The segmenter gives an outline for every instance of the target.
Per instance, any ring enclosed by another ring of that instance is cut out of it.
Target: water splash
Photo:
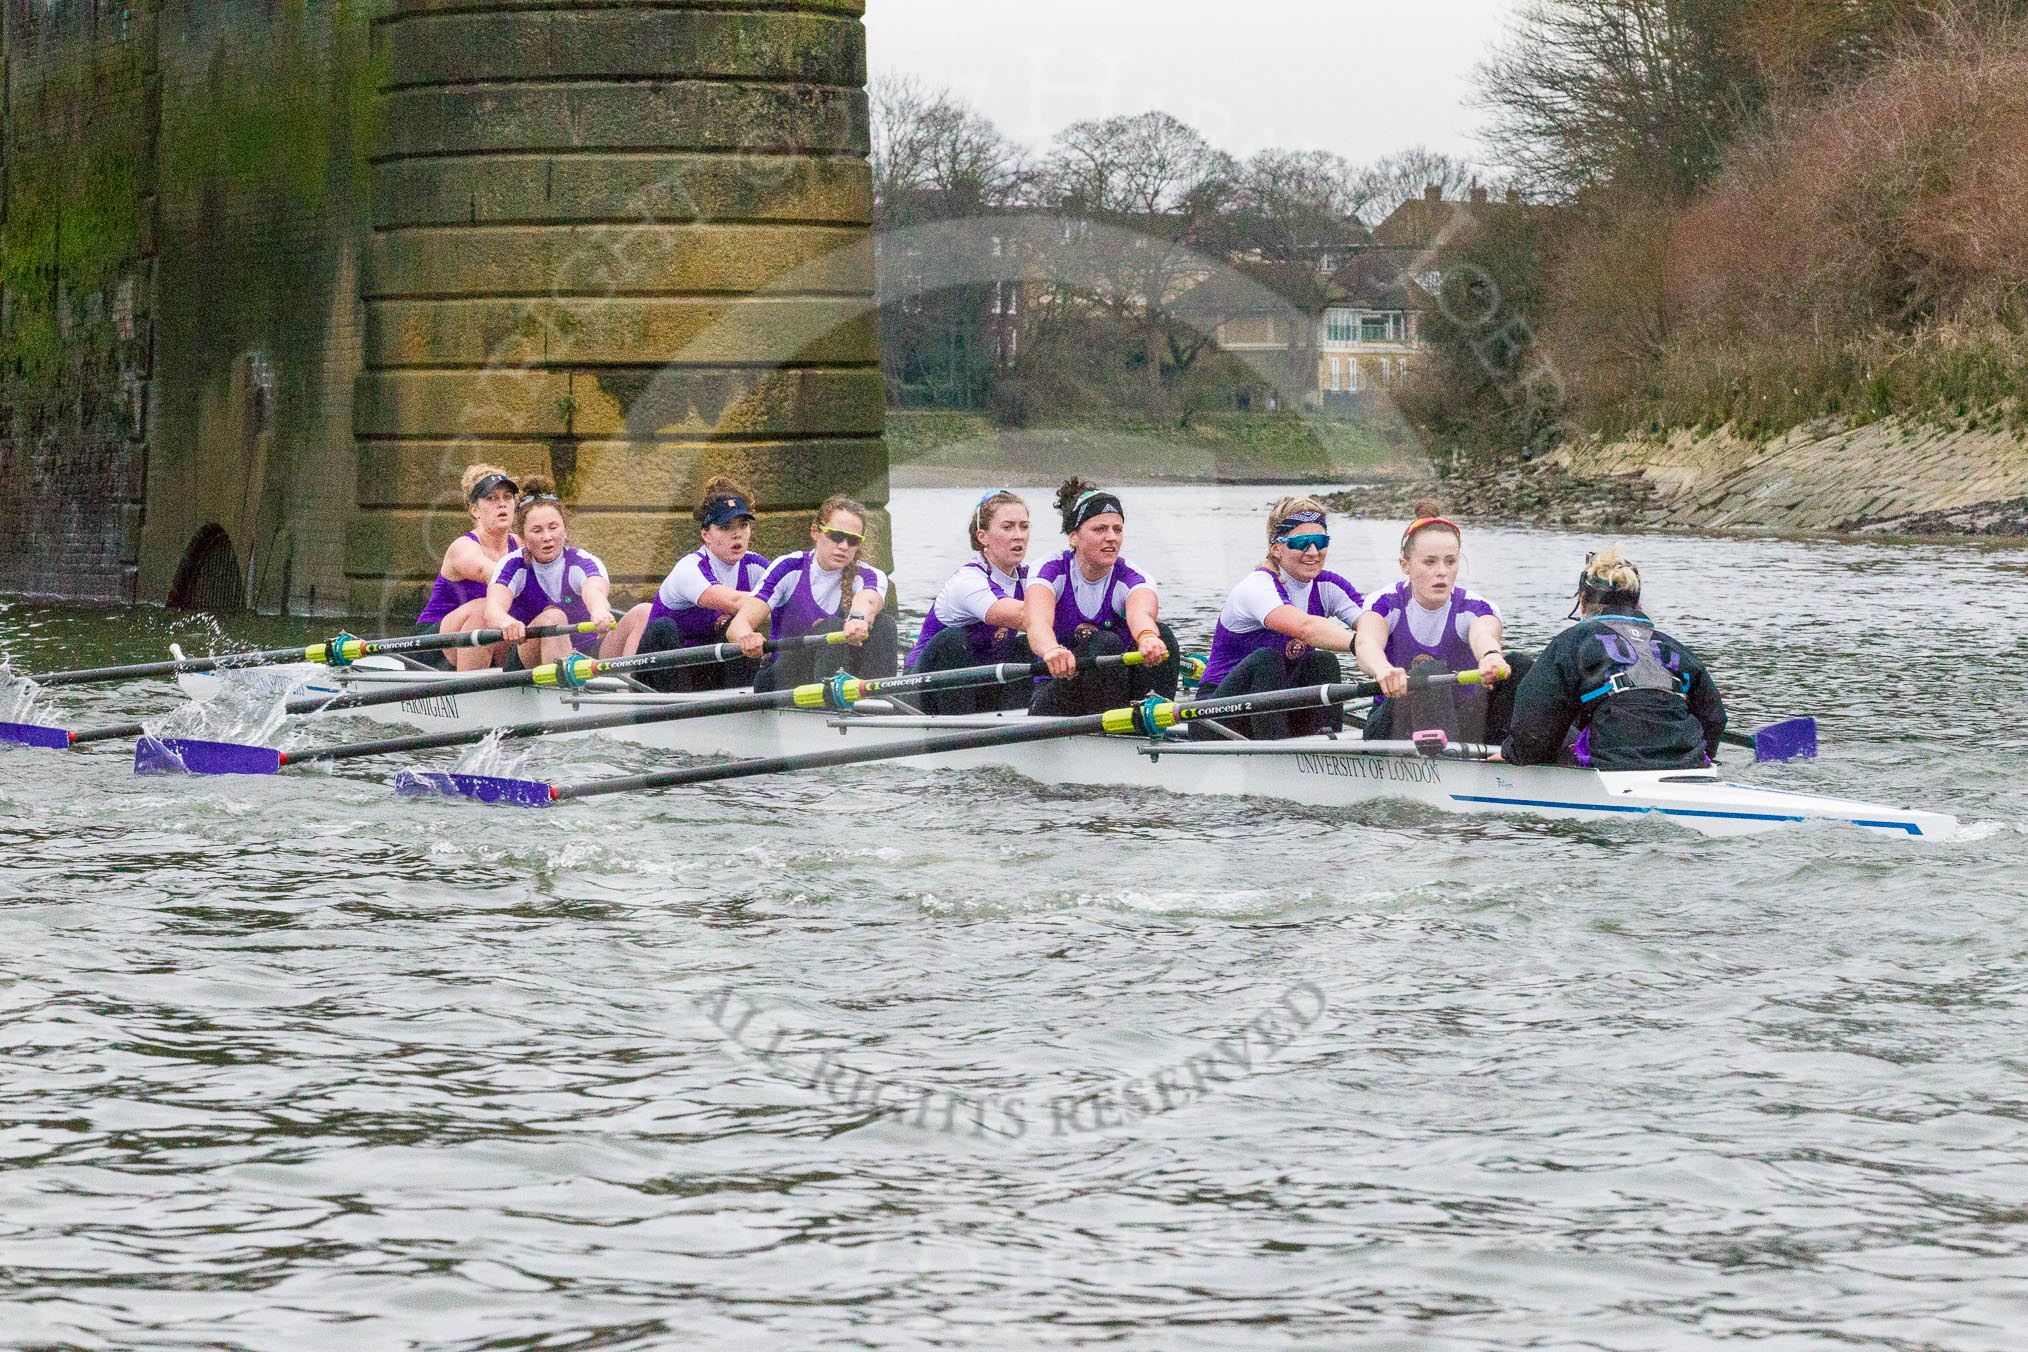
[[[511,750],[497,730],[462,752],[452,769],[454,773],[505,778],[517,777],[532,757],[533,747],[525,744]]]
[[[272,744],[287,725],[286,705],[294,692],[308,680],[326,670],[315,664],[302,663],[217,672],[202,678],[204,685],[191,690],[198,697],[161,717],[145,721],[150,736],[248,744]]]
[[[42,693],[42,687],[26,675],[16,673],[10,664],[0,663],[0,721],[30,723],[38,721],[33,715],[35,703]]]

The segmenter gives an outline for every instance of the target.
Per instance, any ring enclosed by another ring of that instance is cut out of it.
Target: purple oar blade
[[[11,722],[0,722],[0,742],[46,749],[69,749],[72,744],[69,730],[49,726]]]
[[[1754,735],[1755,762],[1783,762],[1795,759],[1816,759],[1818,752],[1817,724],[1814,718],[1804,717],[1783,722],[1758,730]]]
[[[143,736],[136,745],[134,759],[135,774],[266,775],[277,774],[282,764],[281,753],[269,747],[175,738],[160,739]]]
[[[471,798],[486,803],[501,803],[531,807],[549,807],[553,800],[551,785],[540,782],[447,772],[403,770],[396,777],[395,788],[403,797],[446,796]]]

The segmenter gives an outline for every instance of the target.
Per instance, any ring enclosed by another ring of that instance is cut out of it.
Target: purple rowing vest
[[[651,602],[648,624],[652,624],[659,618],[671,618],[674,622],[684,647],[721,642],[732,615],[699,604],[678,612],[664,604],[659,589]],[[730,580],[720,580],[719,571],[724,565],[710,555],[708,549],[700,547],[695,555],[704,574],[715,585],[728,586],[741,593],[752,594],[770,567],[770,560],[752,552],[743,555]]]
[[[968,645],[975,663],[984,664],[1000,660],[1012,638],[1021,635],[1019,629],[976,622],[965,626]],[[938,617],[933,603],[905,663],[905,669],[915,671],[928,644],[949,626]],[[994,578],[992,568],[976,557],[962,566],[981,572],[996,600],[1010,599],[1009,594]],[[1024,564],[1018,570],[1012,600],[1024,600],[1027,570]]]
[[[1215,629],[1212,647],[1198,688],[1206,693],[1215,690],[1231,671],[1256,652],[1279,648],[1288,663],[1298,662],[1309,650],[1308,644],[1266,627],[1247,633],[1236,633],[1228,629],[1221,618]],[[1306,611],[1312,616],[1324,617],[1323,586],[1327,581],[1338,585],[1357,605],[1361,595],[1345,578],[1329,571],[1322,571],[1310,589]],[[1291,604],[1288,589],[1277,569],[1263,565],[1254,571],[1269,575],[1283,604]]]
[[[807,635],[824,621],[834,618],[836,612],[824,610],[815,599],[811,584],[815,556],[807,550],[775,561],[774,568],[781,568],[785,563],[797,567],[797,581],[788,601],[771,611],[770,639],[778,642]],[[871,589],[878,585],[877,575],[864,565],[854,565],[858,568],[860,589]]]
[[[1371,609],[1385,617],[1391,612],[1398,612],[1400,617],[1391,630],[1384,652],[1392,664],[1412,674],[1417,663],[1440,662],[1455,672],[1479,666],[1468,640],[1457,633],[1457,621],[1461,612],[1477,617],[1494,615],[1491,606],[1463,589],[1454,587],[1444,617],[1442,634],[1436,646],[1426,645],[1417,640],[1410,627],[1407,608],[1415,605],[1408,581],[1401,582],[1389,593],[1377,599]],[[1458,702],[1467,703],[1484,697],[1482,687],[1453,687],[1453,696]]]
[[[1066,550],[1058,557],[1043,565],[1037,580],[1059,580],[1053,618],[1053,630],[1059,643],[1072,648],[1093,632],[1106,629],[1117,635],[1130,650],[1135,646],[1123,612],[1123,597],[1135,587],[1146,583],[1146,579],[1122,557],[1116,559],[1103,588],[1096,614],[1087,615],[1079,608],[1076,583],[1083,576],[1077,569],[1074,551]],[[1113,602],[1116,596],[1122,598],[1122,613],[1115,613]]]
[[[454,580],[444,577],[440,572],[435,581],[431,595],[416,621],[417,626],[438,624],[455,610],[486,595],[489,583],[485,581]],[[507,541],[510,552],[520,548],[520,542],[510,533]],[[476,532],[466,532],[463,537],[482,544]]]
[[[590,621],[591,615],[582,593],[584,585],[593,577],[605,577],[603,567],[595,557],[568,545],[561,556],[563,597],[551,596],[545,589],[540,576],[524,553],[510,556],[496,577],[495,583],[508,586],[515,594],[509,608],[509,616],[526,624],[531,623],[545,610],[553,606],[563,612],[566,622],[575,624]],[[601,636],[594,634],[580,634],[572,638],[573,647],[587,655],[596,655]]]

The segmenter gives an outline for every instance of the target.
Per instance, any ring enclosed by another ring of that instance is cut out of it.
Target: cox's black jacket
[[[1593,767],[1602,770],[1649,770],[1699,767],[1715,756],[1727,723],[1721,697],[1697,655],[1658,630],[1651,633],[1649,653],[1669,675],[1674,688],[1611,688],[1617,674],[1625,686],[1629,643],[1607,625],[1608,620],[1630,621],[1651,629],[1653,623],[1638,610],[1583,620],[1558,635],[1543,651],[1516,690],[1510,733],[1502,748],[1505,759],[1516,764],[1555,764],[1564,754],[1570,733],[1588,731],[1588,754]]]

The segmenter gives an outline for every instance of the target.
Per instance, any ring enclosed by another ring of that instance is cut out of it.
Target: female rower
[[[1435,503],[1421,503],[1401,540],[1400,565],[1406,579],[1371,600],[1357,621],[1355,653],[1359,667],[1381,685],[1382,692],[1364,729],[1367,740],[1405,739],[1422,729],[1440,729],[1455,740],[1496,744],[1505,734],[1511,714],[1513,685],[1507,678],[1526,664],[1510,663],[1503,651],[1504,629],[1497,607],[1456,584],[1461,565],[1461,528],[1444,517]],[[1435,672],[1477,669],[1492,687],[1431,686],[1406,699],[1409,669],[1424,666]]]
[[[1232,591],[1218,617],[1211,652],[1199,689],[1199,698],[1210,699],[1339,682],[1343,673],[1337,654],[1351,652],[1364,598],[1346,578],[1325,568],[1330,542],[1324,505],[1313,497],[1289,497],[1274,503],[1267,518],[1267,559]],[[1220,721],[1228,728],[1256,738],[1271,739],[1337,731],[1342,724],[1342,713],[1334,708]]]
[[[1179,668],[1169,657],[1177,645],[1172,631],[1159,620],[1159,599],[1155,586],[1121,556],[1125,514],[1119,497],[1074,477],[1061,486],[1054,500],[1070,547],[1038,569],[1025,590],[1026,632],[1036,657],[1046,662],[1050,677],[1038,682],[1030,707],[1031,713],[1056,716],[1089,714],[1120,707],[1154,693],[1174,700]],[[1124,653],[1131,648],[1140,652],[1144,666],[1078,670],[1098,657]]]
[[[843,668],[854,677],[869,679],[894,675],[897,665],[898,636],[892,616],[884,612],[888,580],[883,571],[858,561],[865,534],[866,508],[851,498],[836,495],[822,503],[810,527],[811,548],[776,559],[752,596],[745,599],[726,630],[727,641],[738,643],[750,659],[763,656],[763,625],[767,626],[766,638],[782,641],[812,634],[842,631],[853,650],[843,658]],[[787,689],[829,674],[839,664],[836,648],[785,650],[759,669],[754,678],[755,690]]]
[[[1642,609],[1639,570],[1616,547],[1586,557],[1572,617],[1580,621],[1552,640],[1517,687],[1511,728],[1501,758],[1520,764],[1575,764],[1603,770],[1669,770],[1704,766],[1716,755],[1727,722],[1723,703],[1701,660],[1691,651],[1656,628]]]
[[[643,626],[635,648],[642,654],[725,642],[728,627],[743,603],[752,598],[771,561],[749,549],[756,515],[751,506],[753,492],[735,480],[720,476],[706,482],[697,512],[702,546],[678,562],[660,586],[652,602],[628,613]],[[750,685],[759,663],[743,656],[730,662],[692,666],[642,674],[639,679],[654,688],[671,692],[711,691]]]
[[[489,581],[503,559],[521,545],[511,531],[519,488],[503,468],[490,464],[473,464],[464,471],[460,486],[475,527],[453,541],[445,553],[429,599],[416,620],[418,634],[465,632],[481,628]],[[416,660],[439,669],[451,669],[452,662],[481,667],[496,664],[504,654],[504,645],[487,650],[470,650],[446,655],[437,651],[416,655]]]
[[[609,580],[603,565],[595,556],[569,545],[567,516],[550,479],[533,475],[522,483],[514,527],[523,547],[502,561],[489,586],[486,608],[479,627],[500,629],[511,648],[509,667],[516,659],[524,668],[561,660],[574,651],[606,657],[619,655],[627,635],[618,630],[609,603]],[[528,627],[596,622],[599,633],[527,640]]]
[[[994,663],[1029,663],[1034,659],[1024,630],[1027,622],[1025,595],[1028,570],[1025,564],[1031,525],[1026,502],[1009,490],[999,489],[978,500],[967,521],[967,538],[975,556],[958,569],[937,596],[905,665],[910,673],[936,672]],[[1026,707],[1030,693],[1027,682],[923,695],[923,709],[930,714],[964,714]]]

